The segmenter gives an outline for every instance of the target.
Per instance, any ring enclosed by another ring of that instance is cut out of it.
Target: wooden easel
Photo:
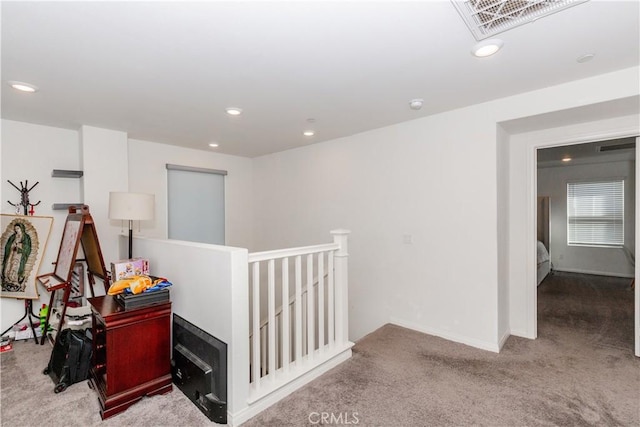
[[[61,241],[54,272],[42,275],[36,277],[37,281],[51,294],[49,307],[40,344],[44,344],[49,324],[49,320],[55,298],[55,292],[59,290],[63,291],[61,318],[57,328],[56,338],[61,333],[64,322],[67,306],[71,289],[73,272],[76,261],[85,261],[87,265],[87,276],[89,281],[91,296],[95,297],[94,288],[95,282],[94,275],[102,279],[106,295],[108,290],[110,278],[103,259],[94,222],[91,216],[87,205],[80,206],[70,206]],[[81,244],[85,258],[78,260],[76,255]]]

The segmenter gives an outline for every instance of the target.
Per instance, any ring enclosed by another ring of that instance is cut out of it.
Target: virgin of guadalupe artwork
[[[7,297],[27,299],[38,299],[38,293],[35,279],[44,253],[53,221],[53,217],[42,217],[1,214],[1,226],[2,234],[0,238],[0,263],[1,269],[0,273],[1,297]]]

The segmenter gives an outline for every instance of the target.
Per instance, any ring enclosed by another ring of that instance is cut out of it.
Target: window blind
[[[167,164],[168,232],[168,238],[173,239],[223,245],[225,244],[225,212],[224,179],[226,175],[226,171]]]
[[[619,247],[624,245],[624,180],[609,180],[611,181],[567,183],[567,201],[568,245],[609,246]]]

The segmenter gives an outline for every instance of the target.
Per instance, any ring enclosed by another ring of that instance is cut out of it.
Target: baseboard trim
[[[610,272],[597,271],[580,269],[562,268],[554,268],[553,271],[556,272],[560,272],[575,273],[602,276],[616,277],[633,279],[635,275],[631,274],[626,274]]]
[[[498,346],[499,346],[499,350],[503,350],[502,349],[507,340],[511,335],[511,333],[509,329],[507,329],[503,334],[499,341]]]
[[[478,340],[471,338],[446,331],[443,331],[435,328],[431,328],[401,319],[392,317],[388,321],[393,324],[427,334],[436,336],[455,342],[467,345],[484,350],[490,351],[495,353],[499,353],[500,349],[499,343],[494,343]]]
[[[515,330],[511,330],[510,335],[528,339],[536,339],[536,337],[532,336],[525,331]]]

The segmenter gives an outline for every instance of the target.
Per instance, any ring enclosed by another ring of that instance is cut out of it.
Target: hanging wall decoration
[[[37,182],[29,188],[27,179],[25,182],[20,181],[20,189],[14,183],[9,180],[6,181],[13,186],[17,190],[21,193],[21,201],[18,203],[13,203],[10,201],[8,201],[9,204],[16,208],[16,214],[19,214],[22,209],[24,214],[25,215],[29,214],[33,216],[35,213],[34,207],[41,203],[41,200],[34,204],[30,203],[29,198],[29,192],[40,183]]]
[[[1,288],[0,297],[5,297],[27,299],[38,299],[38,293],[35,279],[44,254],[51,229],[53,217],[12,215],[1,214],[0,261],[1,270],[0,274]]]

